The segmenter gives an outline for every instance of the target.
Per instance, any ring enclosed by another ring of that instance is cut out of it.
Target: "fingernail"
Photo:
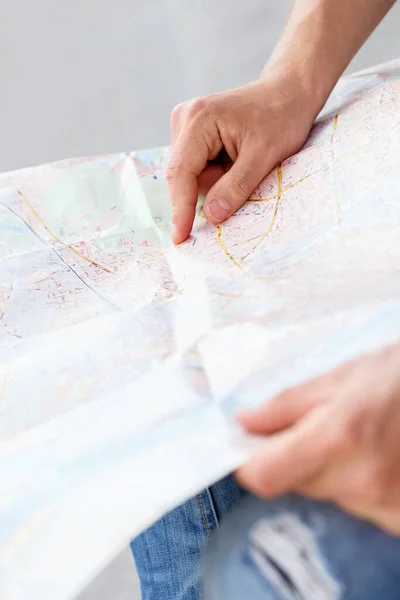
[[[212,219],[217,222],[221,222],[225,220],[230,216],[231,212],[231,208],[229,204],[224,200],[220,199],[216,199],[211,202],[207,207],[207,211]]]

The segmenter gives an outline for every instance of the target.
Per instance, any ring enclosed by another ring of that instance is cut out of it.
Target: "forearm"
[[[358,50],[393,5],[396,0],[295,0],[291,14],[274,51],[265,69],[264,74],[273,70],[281,71],[298,82],[301,89],[305,90],[315,116],[322,107],[338,79]]]

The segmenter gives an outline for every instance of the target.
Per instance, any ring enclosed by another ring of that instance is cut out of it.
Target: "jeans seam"
[[[200,493],[198,496],[197,494],[197,499],[199,504],[203,522],[206,532],[207,537],[211,538],[211,533],[208,522],[207,517],[205,510],[204,504]]]
[[[214,497],[212,493],[212,486],[211,488],[207,488],[206,493],[208,497],[209,500],[210,510],[212,513],[213,518],[215,523],[215,529],[219,529],[219,520],[216,509],[216,505]]]

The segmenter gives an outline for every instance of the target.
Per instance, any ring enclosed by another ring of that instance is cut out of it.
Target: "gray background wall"
[[[70,156],[117,151],[167,143],[169,138],[169,113],[174,104],[184,99],[234,86],[257,76],[276,39],[291,4],[290,0],[108,0],[37,0],[30,2],[23,0],[2,1],[0,5],[0,63],[1,67],[0,120],[0,171]],[[352,69],[386,60],[400,54],[400,7],[398,5],[354,61]]]
[[[169,113],[174,104],[185,99],[234,86],[257,77],[275,41],[291,4],[289,0],[118,0],[37,0],[30,2],[23,0],[2,1],[0,17],[0,171],[76,155],[96,154],[164,144],[169,142]],[[89,587],[79,600],[137,600],[140,596],[131,556],[126,551]],[[400,3],[393,10],[350,65],[352,71],[400,56]]]

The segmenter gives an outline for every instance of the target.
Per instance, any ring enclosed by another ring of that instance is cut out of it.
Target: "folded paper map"
[[[359,353],[400,339],[400,60],[340,81],[301,152],[278,166],[255,191],[250,200],[220,228],[207,223],[199,207],[193,235],[178,248],[170,243],[170,203],[165,175],[169,148],[62,162],[0,175],[0,600],[70,600],[134,537],[167,511],[243,463],[250,447],[231,418],[238,408],[260,402]]]

